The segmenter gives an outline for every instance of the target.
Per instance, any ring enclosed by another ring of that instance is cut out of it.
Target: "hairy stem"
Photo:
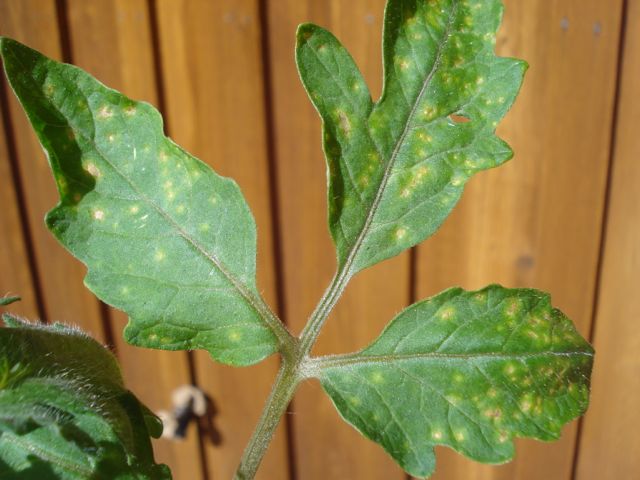
[[[292,362],[284,360],[276,378],[273,388],[264,408],[257,426],[244,452],[239,466],[233,480],[252,480],[254,477],[282,416],[291,400],[300,380],[298,373],[298,362]]]
[[[309,354],[315,343],[325,321],[334,306],[342,294],[351,276],[347,269],[342,269],[337,272],[299,337],[299,343],[290,345],[296,347],[293,351],[289,350],[281,352],[283,356],[283,362],[275,381],[274,385],[255,430],[244,452],[239,466],[233,480],[252,480],[264,455],[282,416],[291,400],[300,381],[310,377],[306,371],[311,364],[309,360]]]
[[[300,352],[303,359],[307,358],[316,341],[321,330],[329,314],[341,296],[351,276],[348,269],[340,269],[333,278],[330,285],[319,302],[302,332],[300,335]]]

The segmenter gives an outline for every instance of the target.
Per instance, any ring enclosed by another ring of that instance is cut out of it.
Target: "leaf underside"
[[[380,444],[407,472],[418,477],[428,477],[435,469],[434,445],[446,445],[472,459],[486,463],[504,463],[514,455],[513,437],[529,437],[542,440],[557,440],[564,424],[582,414],[587,407],[593,350],[578,334],[569,319],[551,306],[549,295],[530,289],[508,289],[498,286],[491,286],[471,293],[456,287],[408,308],[397,316],[376,341],[360,353],[326,358],[318,375],[324,388],[345,420],[367,437]]]
[[[519,90],[526,66],[522,60],[497,57],[494,53],[495,33],[500,23],[503,9],[501,0],[389,0],[385,12],[383,41],[384,87],[380,100],[374,103],[364,80],[350,55],[331,33],[313,24],[303,24],[298,29],[296,58],[302,81],[323,122],[323,144],[329,172],[329,226],[336,247],[340,267],[353,274],[419,243],[437,230],[459,199],[465,183],[474,173],[500,165],[513,156],[510,148],[494,134],[496,127],[511,106]]]
[[[158,430],[150,432],[146,422],[155,420],[149,412],[123,384],[119,369],[112,354],[92,339],[79,331],[59,324],[48,326],[31,324],[10,316],[4,316],[6,328],[0,328],[0,478],[38,479],[49,478],[72,479],[113,479],[117,478],[162,479],[172,478],[166,466],[155,464],[149,437],[151,433],[160,434]]]
[[[84,283],[102,300],[126,312],[131,319],[124,332],[126,340],[137,346],[166,349],[206,349],[219,361],[240,366],[255,363],[277,350],[276,337],[259,306],[264,304],[256,288],[255,277],[256,233],[254,220],[236,182],[217,175],[206,165],[190,155],[164,136],[161,116],[150,104],[133,101],[106,87],[77,67],[56,62],[17,42],[1,38],[1,52],[10,83],[26,112],[46,152],[57,183],[61,203],[46,216],[47,225],[64,246],[89,268]]]

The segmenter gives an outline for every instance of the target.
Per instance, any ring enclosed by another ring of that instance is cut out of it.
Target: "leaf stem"
[[[331,282],[296,342],[287,343],[289,349],[281,351],[282,357],[282,364],[275,381],[274,385],[255,430],[244,452],[239,466],[233,480],[252,480],[264,455],[282,416],[291,400],[300,381],[314,376],[307,371],[314,364],[308,356],[314,345],[326,319],[343,292],[352,275],[348,268],[341,268],[334,276]]]
[[[302,357],[306,359],[315,343],[327,317],[341,296],[352,275],[349,268],[341,268],[334,276],[328,288],[325,292],[300,335],[300,349]]]
[[[298,372],[299,360],[292,362],[284,358],[273,387],[257,426],[244,452],[239,466],[234,476],[234,480],[252,480],[254,477],[282,416],[291,400],[301,378]]]

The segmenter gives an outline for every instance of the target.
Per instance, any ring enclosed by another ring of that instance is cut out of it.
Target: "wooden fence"
[[[640,0],[507,0],[506,18],[498,39],[498,53],[526,59],[531,65],[522,93],[499,131],[517,152],[513,162],[472,179],[458,208],[430,242],[358,276],[334,312],[315,352],[350,352],[372,340],[391,317],[410,302],[455,285],[474,289],[495,281],[509,286],[531,286],[552,292],[554,303],[568,314],[597,349],[590,410],[583,420],[566,426],[561,441],[551,444],[518,440],[516,461],[504,466],[481,466],[440,448],[436,479],[591,480],[640,478],[640,165]],[[236,178],[257,218],[259,237],[259,285],[268,301],[297,333],[333,274],[335,256],[325,223],[325,167],[320,145],[320,123],[298,80],[293,60],[295,25],[310,20],[331,29],[353,54],[376,95],[381,87],[380,32],[384,0],[0,0],[0,34],[15,38],[55,58],[74,63],[131,97],[150,101],[163,111],[168,132],[176,141],[224,175]],[[0,81],[0,270],[0,293],[20,293],[24,300],[10,309],[27,317],[76,323],[116,349],[129,387],[154,409],[170,407],[170,392],[178,385],[194,382],[211,394],[218,408],[213,421],[223,440],[218,446],[192,428],[185,442],[156,442],[158,458],[171,466],[176,479],[230,479],[266,396],[278,364],[275,357],[252,368],[234,369],[213,363],[206,353],[160,352],[129,347],[120,337],[126,316],[99,303],[83,285],[84,268],[60,247],[43,226],[43,214],[56,203],[57,195],[45,158],[8,86]],[[315,381],[302,386],[266,457],[259,479],[404,479],[404,475],[383,451],[343,423]]]

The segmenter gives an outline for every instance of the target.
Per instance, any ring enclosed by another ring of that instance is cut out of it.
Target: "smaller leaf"
[[[344,419],[367,437],[380,444],[410,474],[420,477],[429,476],[435,469],[434,445],[445,445],[475,460],[487,463],[504,463],[514,455],[513,437],[528,437],[544,440],[557,439],[564,424],[582,414],[587,408],[593,355],[592,347],[577,333],[570,320],[559,310],[552,308],[549,295],[530,289],[508,289],[498,286],[492,286],[472,293],[456,287],[412,306],[399,314],[376,341],[360,353],[319,359],[318,377]]]
[[[21,300],[22,299],[18,296],[7,296],[3,297],[0,297],[0,306],[5,306],[10,304]]]
[[[79,330],[59,324],[48,326],[30,323],[11,315],[4,315],[5,328],[0,329],[0,478],[112,479],[117,478],[148,479],[166,479],[171,477],[167,467],[154,462],[146,418],[153,415],[124,386],[118,365],[109,351]]]

